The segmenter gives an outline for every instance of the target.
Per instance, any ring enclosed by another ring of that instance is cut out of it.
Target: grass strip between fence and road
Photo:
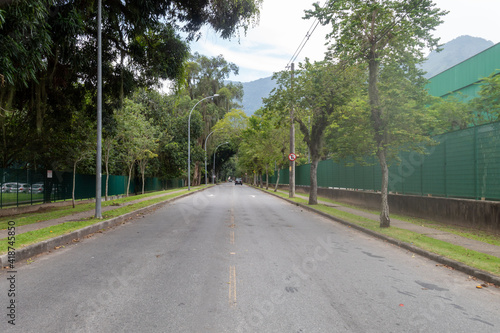
[[[380,222],[339,210],[323,204],[309,205],[308,200],[301,198],[289,198],[289,194],[281,191],[267,190],[267,192],[275,194],[291,201],[305,205],[342,220],[358,225],[362,227],[412,245],[422,249],[442,256],[465,264],[472,267],[500,276],[500,258],[468,249],[458,245],[451,244],[445,241],[439,240],[414,232],[396,227],[384,228],[380,228],[379,223]],[[454,233],[461,236],[486,242],[495,245],[500,245],[500,236],[486,233],[482,231],[473,230],[454,226],[443,226],[436,222],[402,216],[392,215],[397,219],[430,227],[436,226],[436,229]],[[361,209],[358,207],[345,205],[319,196],[318,200],[330,202],[340,206],[349,207],[372,213],[378,213],[375,211]]]
[[[180,189],[176,189],[164,191],[154,192],[107,201],[102,201],[102,207],[111,206],[116,206],[116,208],[102,213],[102,219],[98,219],[94,217],[84,219],[77,221],[71,221],[15,235],[15,240],[16,248],[20,248],[58,236],[66,234],[79,229],[135,211],[142,208],[205,188],[206,187],[192,187],[191,191]],[[77,205],[74,209],[71,206],[67,207],[52,207],[47,209],[48,211],[44,213],[31,213],[19,215],[15,217],[5,217],[0,220],[0,229],[6,229],[9,220],[15,220],[16,226],[25,225],[67,216],[69,217],[76,213],[83,212],[91,210],[95,207],[95,203]],[[7,253],[8,245],[8,239],[4,238],[0,240],[0,255]],[[143,198],[145,200],[126,205],[122,205],[131,201],[135,201]],[[161,197],[146,199],[149,197],[161,195]]]

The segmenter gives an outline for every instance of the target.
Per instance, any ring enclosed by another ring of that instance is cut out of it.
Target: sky
[[[304,10],[313,8],[312,4],[319,0],[264,0],[258,26],[249,29],[246,35],[242,34],[240,38],[235,37],[228,41],[220,38],[211,30],[205,29],[201,38],[197,41],[190,44],[191,50],[210,57],[221,55],[228,61],[236,64],[239,68],[239,76],[232,75],[229,79],[236,81],[247,82],[270,76],[274,73],[285,69],[290,60],[313,24],[313,19],[303,20]],[[483,38],[494,43],[500,42],[500,21],[497,16],[500,11],[500,0],[433,0],[438,8],[450,11],[447,15],[443,17],[444,23],[439,26],[434,33],[435,37],[440,37],[443,44],[463,35]],[[326,50],[325,37],[329,31],[329,27],[318,26],[297,58],[296,63],[303,61],[306,57],[312,60],[322,60]],[[319,1],[324,4],[324,0]]]

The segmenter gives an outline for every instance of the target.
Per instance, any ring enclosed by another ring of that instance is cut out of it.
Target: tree
[[[269,186],[269,175],[274,173],[274,167],[282,168],[286,160],[285,155],[289,138],[288,129],[280,125],[281,118],[274,113],[268,110],[260,109],[251,116],[247,121],[247,126],[241,133],[241,140],[238,151],[237,160],[239,168],[244,172],[255,174],[260,180],[261,187],[263,186],[262,179],[262,175],[265,171],[266,179],[266,190]]]
[[[151,150],[143,146],[139,151],[139,153],[137,157],[137,160],[139,165],[139,169],[141,173],[142,183],[142,188],[141,193],[144,194],[145,192],[145,172],[148,161],[158,156],[159,155],[155,153]],[[153,142],[152,142],[148,140],[147,145],[148,146],[153,146]]]
[[[278,88],[266,102],[281,104],[283,110],[286,103],[292,103],[295,109],[294,119],[298,124],[308,148],[311,159],[310,188],[309,204],[317,204],[317,169],[318,163],[323,154],[322,150],[324,134],[332,115],[340,110],[356,93],[362,86],[362,72],[356,67],[348,67],[337,65],[327,61],[311,63],[307,59],[304,64],[300,64],[299,69],[296,73],[293,89],[289,84],[290,77],[288,73],[279,73],[274,77],[277,77]]]
[[[213,133],[207,145],[207,151],[212,150],[219,142],[229,142],[231,145],[222,147],[219,156],[226,157],[223,159],[221,158],[222,162],[228,161],[237,151],[242,139],[242,134],[247,127],[248,123],[248,118],[242,110],[238,109],[232,109],[210,129]],[[220,169],[224,169],[224,163],[217,163]]]
[[[222,55],[215,57],[207,57],[196,52],[190,59],[186,66],[186,74],[184,86],[178,87],[178,93],[182,96],[188,95],[191,99],[194,102],[213,95],[218,94],[216,98],[207,101],[199,105],[195,110],[201,114],[203,121],[203,126],[202,131],[199,136],[190,136],[196,138],[195,142],[197,149],[202,150],[206,139],[212,130],[212,128],[219,120],[223,119],[224,115],[237,105],[236,100],[241,100],[243,94],[242,85],[229,83],[225,82],[231,73],[238,74],[238,68],[235,64],[227,62]],[[196,159],[196,153],[191,160],[194,162],[193,185],[201,183],[201,178],[202,174],[200,165],[203,160]],[[186,108],[186,112],[190,112],[191,108]]]
[[[1,86],[8,88],[1,90],[0,106],[9,108],[9,99],[14,97],[12,87],[16,84],[27,85],[30,80],[36,79],[39,71],[45,69],[47,65],[43,55],[49,53],[52,41],[50,35],[49,26],[47,20],[49,14],[48,8],[55,1],[49,0],[37,0],[33,1],[10,1],[14,3],[6,3],[0,4],[0,32],[0,48],[2,51],[0,58],[0,76]]]
[[[500,120],[500,76],[497,71],[496,71],[487,77],[482,79],[480,89],[478,94],[479,96],[471,100],[472,108],[477,112],[474,119],[477,119],[477,123],[487,123]]]
[[[187,68],[185,87],[192,99],[198,98],[202,96],[210,96],[219,93],[222,88],[227,87],[235,87],[235,84],[223,82],[228,79],[231,74],[238,75],[239,71],[238,66],[233,63],[227,62],[222,55],[214,57],[208,57],[195,52],[191,57],[188,63]],[[218,105],[223,105],[223,101],[219,99],[214,102]],[[242,89],[242,85],[240,83],[237,88]],[[229,96],[229,100],[231,100],[233,96]],[[237,96],[241,100],[241,96]]]
[[[126,194],[128,196],[133,167],[138,160],[142,161],[141,173],[144,185],[144,173],[147,159],[157,156],[153,152],[156,147],[156,127],[147,120],[144,115],[144,106],[140,104],[136,103],[129,99],[125,99],[123,108],[116,111],[115,115],[117,123],[118,142],[122,153],[122,159],[127,168],[128,176],[128,182]]]
[[[463,129],[475,122],[473,109],[469,103],[455,95],[444,98],[436,97],[432,98],[428,110],[429,114],[431,114],[435,120],[435,123],[430,124],[429,133],[435,135],[455,130]]]
[[[216,123],[212,128],[212,131],[215,131],[217,135],[217,139],[220,141],[233,141],[237,143],[242,132],[247,126],[248,122],[248,118],[242,110],[238,109],[234,109],[229,112],[225,114],[223,118]]]
[[[390,227],[388,196],[388,180],[389,176],[387,159],[391,119],[385,116],[383,107],[380,100],[379,87],[380,69],[389,66],[398,66],[410,80],[422,75],[415,66],[423,60],[423,47],[433,48],[437,46],[438,40],[431,35],[432,30],[442,22],[441,17],[447,13],[437,9],[431,0],[371,0],[367,1],[351,0],[328,0],[324,7],[315,4],[315,9],[306,12],[306,17],[317,17],[323,25],[330,24],[333,31],[327,36],[332,43],[330,47],[330,57],[337,58],[346,63],[360,63],[368,65],[368,90],[374,141],[376,145],[375,153],[378,158],[382,171],[380,227]]]

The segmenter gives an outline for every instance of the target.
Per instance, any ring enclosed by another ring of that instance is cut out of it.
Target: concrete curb
[[[365,228],[353,223],[343,220],[306,205],[298,203],[273,193],[270,193],[262,189],[258,188],[257,189],[286,201],[292,204],[308,210],[317,214],[363,232],[370,235],[378,238],[422,256],[467,274],[473,276],[486,282],[495,284],[495,285],[500,286],[500,276],[469,266],[465,264],[422,249],[410,244],[387,236]]]
[[[40,254],[50,251],[56,247],[72,243],[75,240],[81,240],[86,236],[121,224],[125,221],[131,219],[135,216],[140,214],[144,215],[166,204],[185,197],[208,189],[210,187],[206,187],[193,192],[188,193],[136,210],[114,218],[93,224],[66,234],[20,248],[15,250],[15,262],[19,262],[23,260],[28,259]],[[0,255],[0,268],[2,269],[9,265],[8,258],[8,254]]]

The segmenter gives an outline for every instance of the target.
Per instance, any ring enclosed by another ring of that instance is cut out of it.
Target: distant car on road
[[[241,178],[236,178],[235,181],[235,185],[239,184],[242,185],[243,185],[242,180]]]

